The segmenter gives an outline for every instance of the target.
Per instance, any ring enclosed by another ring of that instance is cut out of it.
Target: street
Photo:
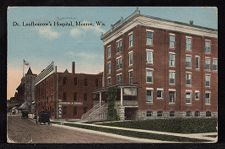
[[[90,133],[86,131],[69,129],[54,126],[50,125],[39,125],[35,124],[32,120],[28,119],[23,119],[18,115],[16,116],[8,116],[8,138],[11,142],[20,143],[134,143],[133,141],[114,137],[107,136],[99,134]]]

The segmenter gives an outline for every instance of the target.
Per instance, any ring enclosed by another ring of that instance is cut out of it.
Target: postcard
[[[212,7],[8,7],[7,14],[8,51],[7,114],[7,143],[103,143],[217,143],[218,132],[218,32],[217,7]]]

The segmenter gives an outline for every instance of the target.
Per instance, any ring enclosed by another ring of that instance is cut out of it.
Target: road
[[[133,141],[104,135],[91,133],[85,131],[85,132],[81,130],[76,130],[63,128],[50,125],[38,125],[29,119],[21,119],[20,116],[8,116],[8,136],[9,140],[10,140],[17,143],[134,143]]]

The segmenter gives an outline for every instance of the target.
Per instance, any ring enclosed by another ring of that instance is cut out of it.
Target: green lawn
[[[165,135],[149,133],[140,132],[136,132],[125,130],[116,130],[112,128],[103,128],[92,126],[83,125],[77,124],[68,123],[64,123],[64,125],[69,126],[83,128],[98,131],[110,133],[126,136],[133,137],[149,139],[153,139],[167,141],[184,142],[210,142],[207,140],[202,140],[189,138],[173,136],[169,135]]]
[[[98,124],[101,125],[114,126],[121,127],[132,128],[141,129],[152,130],[168,132],[187,133],[197,133],[212,132],[216,132],[217,120],[218,119],[213,118],[209,118],[205,119],[201,118],[191,118],[187,119],[159,119],[149,120],[137,121],[117,122],[112,123]]]

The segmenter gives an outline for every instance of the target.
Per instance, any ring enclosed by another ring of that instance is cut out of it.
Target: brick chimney
[[[75,62],[73,60],[72,65],[72,74],[75,74]]]

